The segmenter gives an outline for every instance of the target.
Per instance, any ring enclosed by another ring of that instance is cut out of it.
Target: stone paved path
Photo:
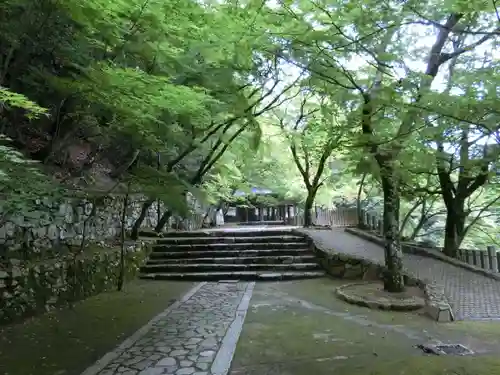
[[[102,359],[85,371],[82,375],[219,375],[227,375],[255,283],[230,282],[226,283],[212,283],[200,283],[181,299],[155,318],[115,350],[105,355]],[[131,309],[135,306],[122,306]]]
[[[454,310],[456,319],[464,320],[487,319],[500,319],[500,282],[498,281],[453,265],[430,258],[409,254],[404,254],[404,265],[409,272],[420,278],[429,279],[444,286],[448,299]],[[380,263],[384,263],[384,253],[382,247],[345,232],[340,228],[331,231],[321,230],[303,230],[313,237],[317,246],[335,251],[364,257]]]

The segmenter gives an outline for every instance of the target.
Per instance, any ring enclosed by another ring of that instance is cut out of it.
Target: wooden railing
[[[459,249],[457,259],[465,263],[493,272],[500,272],[500,253],[495,246],[487,246],[485,250],[479,249]],[[378,235],[383,236],[383,222],[379,215],[362,211],[362,219],[361,223],[363,228],[376,232]],[[415,245],[432,250],[442,251],[443,248],[427,246],[420,244]]]
[[[338,208],[332,209],[316,208],[312,210],[312,222],[314,226],[337,227],[350,227],[358,225],[357,211],[356,208]],[[292,219],[292,225],[300,226],[304,226],[304,213],[302,212],[293,218]]]

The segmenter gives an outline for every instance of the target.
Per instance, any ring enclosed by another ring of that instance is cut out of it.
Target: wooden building
[[[224,215],[224,222],[229,223],[236,223],[252,225],[265,224],[292,224],[297,215],[299,204],[297,201],[284,198],[268,189],[258,188],[252,188],[250,193],[246,193],[241,191],[236,191],[234,195],[240,199],[238,203],[231,202]]]

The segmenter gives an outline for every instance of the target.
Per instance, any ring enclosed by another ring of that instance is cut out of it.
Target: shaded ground
[[[434,259],[411,254],[404,254],[403,260],[405,268],[418,279],[427,279],[444,286],[445,292],[456,316],[458,320],[500,319],[500,281],[495,280],[459,267]],[[353,235],[345,232],[342,228],[335,228],[331,230],[322,230],[300,229],[300,231],[308,234],[313,238],[316,245],[326,251],[332,251],[361,257],[384,264],[384,251],[382,247]]]
[[[235,375],[302,375],[343,374],[347,375],[368,374],[400,374],[417,375],[470,374],[478,375],[498,373],[500,366],[500,322],[461,322],[446,324],[433,322],[417,313],[401,313],[376,311],[343,303],[334,297],[333,289],[342,282],[326,279],[317,279],[297,282],[265,283],[256,285],[230,374]],[[461,343],[473,350],[481,356],[459,357],[446,356],[442,357],[424,355],[415,345],[430,342],[442,342]]]
[[[127,285],[123,292],[104,293],[76,304],[74,308],[52,312],[29,320],[21,324],[0,328],[0,374],[11,375],[77,375],[107,352],[112,349],[172,303],[194,285],[192,283],[182,282],[170,282],[134,281]]]

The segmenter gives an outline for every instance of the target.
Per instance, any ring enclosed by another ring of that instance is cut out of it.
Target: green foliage
[[[133,190],[161,200],[176,213],[188,214],[188,192],[203,204],[216,205],[223,201],[247,202],[233,194],[239,190],[249,193],[252,187],[268,188],[282,197],[303,201],[315,189],[317,205],[357,199],[360,178],[366,174],[360,200],[380,208],[381,180],[395,186],[392,198],[401,203],[402,234],[444,239],[443,220],[460,217],[454,224],[459,242],[484,244],[484,230],[492,234],[498,210],[496,171],[500,155],[497,89],[500,66],[498,62],[498,16],[491,5],[453,0],[444,2],[346,1],[283,2],[272,5],[259,2],[213,2],[141,0],[93,1],[10,0],[0,3],[0,73],[1,131],[14,141],[0,147],[0,178],[8,185],[1,193],[14,190],[19,204],[52,189],[33,159],[49,164],[63,158],[68,145],[90,145],[93,163],[110,165],[112,179],[129,184]],[[71,178],[83,177],[91,167],[58,162]],[[330,162],[341,161],[341,173],[331,175]]]

